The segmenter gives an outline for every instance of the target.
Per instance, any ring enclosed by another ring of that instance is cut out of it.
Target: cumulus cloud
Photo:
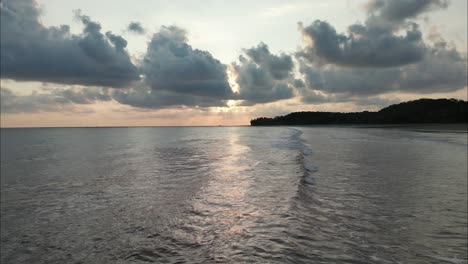
[[[294,94],[292,88],[289,84],[292,79],[292,73],[294,65],[291,56],[285,54],[275,55],[270,52],[266,44],[261,43],[256,47],[244,50],[245,56],[241,55],[238,62],[231,63],[231,69],[236,77],[236,81],[239,87],[237,99],[244,100],[244,105],[252,105],[258,103],[265,103],[272,102],[284,99],[292,98]]]
[[[143,87],[137,88],[130,91],[119,91],[113,94],[117,101],[134,106],[147,108],[186,107],[199,107],[226,106],[227,100],[243,100],[243,105],[253,105],[257,103],[265,103],[293,97],[293,89],[288,86],[288,81],[291,77],[294,64],[291,56],[285,54],[275,55],[270,53],[268,46],[262,43],[256,47],[244,50],[245,56],[240,56],[240,61],[229,66],[236,78],[239,89],[238,93],[234,93],[228,81],[227,72],[227,66],[216,59],[208,52],[193,48],[188,44],[187,33],[184,29],[174,26],[162,26],[158,32],[153,35],[142,63],[142,72],[144,76],[144,82],[150,89]]]
[[[336,93],[365,96],[388,93],[398,91],[417,93],[450,92],[462,89],[467,85],[466,56],[459,53],[456,49],[445,44],[438,44],[429,49],[424,59],[418,63],[400,67],[378,68],[351,68],[334,65],[318,66],[310,64],[302,60],[300,64],[300,71],[303,75],[306,87],[328,93]]]
[[[311,40],[311,44],[298,54],[314,63],[328,64],[327,63],[353,67],[388,67],[405,65],[419,61],[423,58],[425,50],[425,46],[422,40],[422,35],[416,24],[412,24],[403,36],[395,35],[391,29],[377,29],[358,24],[353,25],[348,28],[349,35],[339,34],[328,22],[317,20],[307,27],[300,26],[302,34]]]
[[[277,55],[271,54],[267,45],[262,42],[256,47],[244,50],[247,56],[254,62],[261,67],[263,67],[268,70],[272,77],[277,80],[283,80],[289,77],[294,66],[291,56],[284,54]]]
[[[382,0],[373,0],[369,4],[366,22],[349,25],[347,34],[337,32],[333,26],[324,21],[317,20],[308,26],[298,25],[303,36],[310,42],[298,55],[303,57],[314,63],[325,64],[333,64],[351,67],[390,67],[407,65],[421,61],[424,57],[427,50],[417,23],[408,19],[414,18],[426,11],[438,8],[445,8],[449,3],[445,0],[406,0],[402,1]]]
[[[140,22],[130,22],[128,26],[127,25],[127,30],[134,33],[139,34],[144,34],[146,31],[143,26],[142,26]]]
[[[319,103],[317,102],[346,100],[345,98],[366,97],[393,92],[401,91],[415,93],[452,92],[466,87],[467,78],[466,65],[466,55],[459,52],[453,47],[446,43],[440,35],[430,38],[433,42],[424,42],[422,35],[417,24],[414,19],[427,11],[447,7],[447,1],[440,0],[402,1],[376,0],[371,2],[369,6],[367,19],[364,24],[354,24],[348,27],[348,34],[339,34],[329,23],[317,20],[307,27],[300,26],[301,32],[309,41],[306,47],[298,52],[296,56],[299,62],[299,70],[303,78],[303,86],[299,81],[295,86],[301,95],[304,102]]]
[[[106,89],[93,88],[73,89],[58,89],[50,90],[50,92],[33,92],[27,95],[20,95],[16,94],[11,90],[7,88],[0,88],[0,108],[2,113],[27,113],[36,112],[67,111],[72,111],[75,104],[91,104],[100,101],[110,101],[111,97]]]
[[[147,52],[143,59],[141,68],[144,78],[144,82],[132,89],[125,91],[114,91],[113,98],[118,102],[136,107],[159,109],[163,108],[184,107],[218,107],[227,106],[227,100],[243,100],[242,105],[251,105],[272,102],[293,97],[293,90],[289,83],[292,79],[294,64],[291,56],[284,54],[275,55],[270,52],[266,44],[261,43],[256,47],[244,50],[245,56],[240,56],[239,63],[234,63],[229,66],[235,76],[239,91],[235,93],[229,84],[227,74],[227,66],[216,59],[208,52],[193,48],[188,44],[187,33],[184,29],[174,26],[162,26],[158,32],[154,34],[148,46]]]
[[[184,29],[174,26],[163,26],[152,37],[148,45],[147,51],[142,60],[141,69],[143,76],[142,82],[135,84],[131,89],[112,91],[113,99],[123,104],[141,108],[159,109],[166,108],[191,107],[196,108],[226,106],[227,101],[235,96],[227,80],[226,66],[212,56],[209,52],[193,48],[188,43],[187,33]]]
[[[68,84],[95,85],[114,87],[124,87],[139,79],[138,69],[132,63],[126,49],[127,41],[121,37],[108,32],[103,34],[99,23],[93,21],[87,16],[83,15],[78,11],[75,16],[84,24],[83,32],[78,35],[70,34],[69,26],[65,25],[57,27],[46,27],[40,23],[38,6],[31,0],[3,0],[0,6],[1,24],[2,28],[0,41],[1,47],[1,77],[23,81],[38,81]]]
[[[222,99],[227,99],[232,97],[232,91],[228,83],[226,70],[226,66],[216,59],[208,52],[197,49],[193,49],[188,43],[186,31],[176,26],[162,26],[158,32],[154,34],[148,46],[147,52],[143,60],[142,67],[142,71],[145,77],[145,81],[154,91],[166,91],[189,95],[200,96]]]

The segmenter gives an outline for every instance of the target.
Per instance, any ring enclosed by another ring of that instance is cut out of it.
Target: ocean
[[[467,189],[467,134],[454,131],[439,131],[403,128],[313,127],[142,127],[138,128],[69,128],[1,129],[1,263],[301,263],[467,263],[468,231]]]

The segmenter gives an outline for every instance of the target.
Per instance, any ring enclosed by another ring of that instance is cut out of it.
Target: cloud
[[[127,41],[121,37],[109,32],[102,34],[100,25],[78,11],[75,16],[84,24],[83,32],[78,35],[70,34],[69,26],[65,25],[58,27],[46,27],[39,22],[40,11],[32,0],[4,0],[0,6],[1,22],[2,27],[0,40],[1,48],[1,78],[7,78],[22,81],[37,81],[68,84],[95,85],[113,87],[125,87],[140,78],[137,68],[132,63],[126,49]]]
[[[405,0],[401,1],[385,0],[374,0],[369,3],[369,12],[373,15],[381,18],[391,22],[395,21],[400,22],[406,19],[410,18],[414,18],[425,12],[436,9],[441,8],[448,8],[449,0]]]
[[[240,56],[240,64],[234,63],[229,68],[237,77],[236,81],[239,88],[238,94],[233,92],[228,82],[227,73],[227,66],[218,61],[208,52],[192,48],[188,43],[186,30],[173,26],[163,26],[152,38],[142,64],[142,72],[144,76],[144,83],[133,89],[126,91],[114,91],[113,98],[118,102],[136,107],[158,109],[163,108],[186,107],[227,107],[227,100],[243,100],[242,105],[253,105],[257,103],[267,103],[293,97],[293,89],[287,84],[291,78],[294,64],[291,56],[284,54],[277,55],[271,54],[266,44],[261,43],[256,47],[244,50],[245,56]]]
[[[197,49],[193,49],[187,42],[187,35],[186,31],[175,26],[162,26],[158,32],[154,34],[148,46],[147,52],[143,60],[142,67],[142,72],[145,77],[145,82],[155,91],[165,91],[194,96],[201,96],[220,99],[227,99],[233,96],[232,91],[228,83],[226,71],[226,66],[216,59],[208,52]]]
[[[294,66],[292,59],[289,55],[283,54],[277,55],[271,54],[266,44],[261,43],[256,47],[244,50],[245,56],[241,55],[238,63],[235,62],[231,64],[231,69],[236,77],[236,81],[239,87],[238,99],[244,100],[243,105],[252,105],[258,103],[265,103],[292,98],[294,94],[292,89],[289,84],[292,79],[292,73]]]
[[[310,25],[306,27],[299,26],[303,36],[309,39],[311,43],[302,51],[298,55],[305,58],[314,63],[327,64],[333,64],[351,67],[388,67],[399,66],[414,63],[423,59],[425,51],[425,46],[422,40],[422,34],[419,30],[416,24],[412,24],[403,36],[395,35],[391,29],[386,29],[369,27],[359,24],[351,25],[348,29],[349,35],[339,34],[328,22],[317,20]]]
[[[381,94],[392,92],[430,93],[435,92],[450,92],[462,89],[467,85],[466,56],[461,54],[454,48],[442,43],[440,43],[430,48],[422,61],[418,63],[400,67],[378,68],[351,68],[334,65],[320,66],[313,65],[302,60],[300,64],[300,71],[304,77],[305,85],[308,89],[317,90],[327,93],[337,94],[338,93],[357,96],[365,96]]]
[[[304,26],[299,22],[299,27],[302,34],[310,43],[297,54],[313,63],[324,64],[332,64],[350,67],[393,67],[406,65],[422,61],[427,50],[417,23],[409,20],[418,16],[424,12],[439,8],[445,8],[449,5],[447,0],[405,0],[401,1],[387,0],[374,0],[369,3],[366,21],[362,24],[356,23],[349,26],[347,34],[337,33],[334,27],[324,21],[317,20],[308,26]]]
[[[304,87],[302,88],[298,88],[299,92],[301,95],[301,102],[308,104],[312,104],[316,105],[330,103],[347,103],[351,102],[359,106],[367,106],[382,107],[390,105],[396,103],[400,102],[400,100],[389,98],[384,97],[376,95],[369,95],[365,96],[359,95],[355,95],[343,93],[325,93],[321,91],[317,90],[308,89]]]
[[[249,49],[245,49],[244,51],[249,58],[258,65],[268,70],[273,78],[277,80],[281,80],[285,79],[289,77],[294,66],[291,56],[285,54],[281,54],[278,56],[271,54],[268,47],[265,43],[261,43],[256,47]]]
[[[416,64],[407,66],[402,68],[400,79],[398,83],[401,91],[407,91],[419,93],[448,92],[459,90],[467,86],[468,75],[467,70],[467,59],[466,54],[462,54],[457,51],[455,47],[451,47],[444,42],[438,42],[430,50],[429,48],[424,60]]]
[[[0,93],[0,108],[2,113],[24,113],[41,112],[64,111],[73,111],[76,104],[91,104],[100,101],[110,101],[111,98],[106,89],[93,88],[73,89],[56,89],[52,90],[48,93],[40,92],[33,92],[28,95],[20,95],[16,94],[11,90],[7,88],[1,88]]]
[[[86,104],[90,104],[99,101],[109,101],[112,99],[107,89],[93,88],[72,89],[58,89],[52,90],[52,95],[56,96],[61,102],[65,103]]]
[[[300,71],[304,77],[305,83],[307,88],[317,90],[328,93],[342,93],[350,95],[360,95],[364,96],[384,93],[396,90],[395,83],[400,77],[400,70],[397,68],[377,69],[373,68],[350,68],[330,65],[326,67],[317,67],[304,63],[301,64]]]
[[[226,107],[226,101],[210,97],[193,95],[184,93],[180,93],[164,90],[153,90],[146,87],[140,87],[128,90],[115,90],[112,95],[113,99],[122,104],[129,105],[135,107],[153,109],[176,108],[191,107],[195,108],[212,107]]]
[[[143,27],[140,22],[132,22],[128,25],[127,30],[129,31],[138,34],[144,34],[146,31]]]
[[[142,82],[136,84],[131,88],[124,90],[117,90],[112,92],[113,99],[120,103],[136,107],[152,109],[175,108],[182,108],[189,107],[193,108],[220,107],[226,106],[227,101],[235,96],[227,80],[226,66],[216,59],[208,52],[193,48],[188,43],[187,33],[184,29],[174,26],[163,26],[152,37],[141,63]]]
[[[208,52],[193,48],[188,44],[187,33],[184,29],[173,26],[164,26],[152,37],[142,64],[142,72],[144,76],[144,83],[147,87],[142,86],[130,91],[118,91],[114,93],[114,98],[119,102],[137,107],[152,108],[187,107],[212,107],[226,106],[227,100],[243,100],[243,105],[253,105],[257,103],[266,103],[293,97],[293,89],[288,86],[288,81],[291,77],[294,64],[291,56],[285,54],[275,55],[270,53],[268,46],[262,43],[256,47],[244,50],[245,56],[241,56],[240,63],[233,63],[229,68],[237,77],[236,81],[240,92],[234,93],[228,81],[227,73],[227,66],[216,59]]]
[[[296,81],[294,85],[301,95],[301,101],[313,103],[344,101],[356,101],[357,97],[363,99],[382,94],[394,92],[406,92],[422,94],[437,92],[454,92],[467,86],[466,55],[457,51],[455,47],[450,46],[440,35],[429,37],[430,42],[424,42],[418,24],[413,20],[425,12],[439,8],[447,7],[447,1],[429,0],[414,1],[410,0],[396,1],[377,0],[370,3],[367,18],[364,24],[353,24],[348,27],[348,34],[339,34],[329,23],[317,20],[307,27],[300,26],[301,31],[308,41],[307,46],[296,54],[299,64],[299,70],[303,78],[303,83]]]

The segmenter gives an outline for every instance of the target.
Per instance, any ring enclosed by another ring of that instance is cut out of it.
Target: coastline
[[[306,125],[283,125],[261,126],[257,127],[325,127],[348,128],[353,128],[364,129],[368,128],[389,129],[401,129],[414,131],[421,132],[431,132],[438,133],[436,132],[453,133],[468,133],[468,123],[449,123],[445,124],[437,123],[429,123],[425,124],[377,124],[373,125],[365,124],[328,124]]]

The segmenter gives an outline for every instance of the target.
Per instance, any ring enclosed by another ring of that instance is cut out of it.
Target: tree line
[[[250,122],[252,126],[296,125],[334,124],[410,124],[433,123],[468,123],[468,101],[452,99],[420,99],[417,100],[405,102],[388,106],[376,112],[369,111],[344,113],[338,112],[294,112],[283,116],[279,116],[272,118],[262,117],[251,120]]]

